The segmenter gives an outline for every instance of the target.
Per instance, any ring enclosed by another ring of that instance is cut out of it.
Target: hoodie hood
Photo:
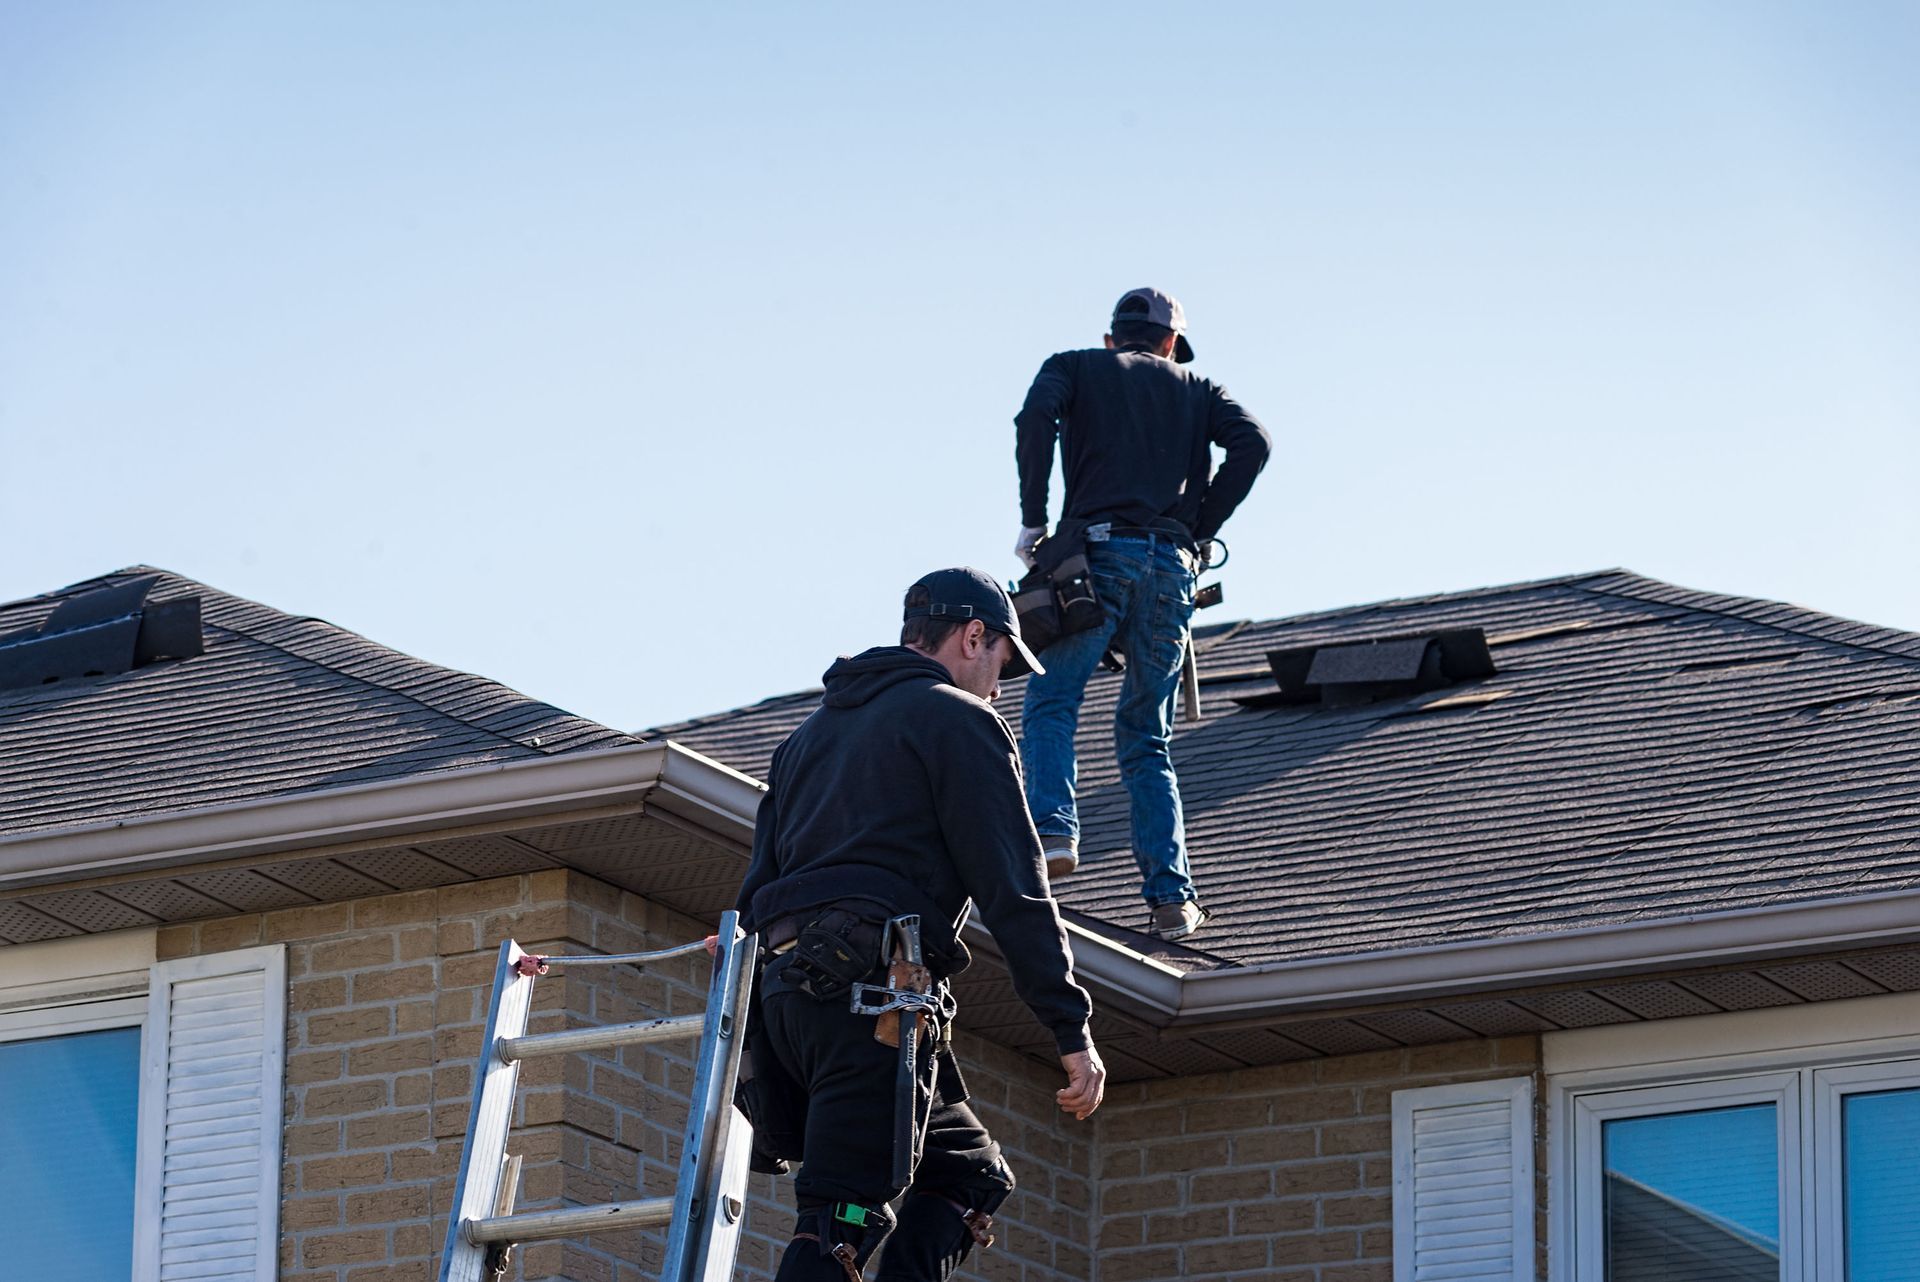
[[[865,704],[892,687],[910,681],[931,681],[951,685],[951,673],[937,661],[904,646],[872,648],[856,656],[840,658],[825,672],[823,705],[830,707],[852,707]]]

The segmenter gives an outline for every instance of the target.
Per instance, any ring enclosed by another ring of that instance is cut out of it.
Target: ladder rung
[[[626,1045],[702,1037],[705,1015],[691,1015],[594,1028],[577,1029],[500,1039],[498,1045],[501,1060],[510,1063],[536,1056],[602,1049]]]
[[[669,1223],[673,1217],[673,1198],[654,1198],[641,1200],[608,1203],[548,1212],[533,1212],[468,1221],[464,1227],[467,1238],[476,1244],[529,1242],[569,1236],[578,1233],[606,1232],[620,1229],[657,1227]]]

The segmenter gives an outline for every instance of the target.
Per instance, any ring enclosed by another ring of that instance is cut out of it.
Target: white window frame
[[[1899,994],[1768,1010],[1705,1016],[1547,1035],[1542,1040],[1549,1095],[1550,1282],[1598,1282],[1602,1275],[1599,1185],[1599,1126],[1611,1118],[1779,1100],[1782,1282],[1826,1282],[1845,1276],[1838,1112],[1847,1094],[1920,1085],[1920,1004],[1920,994]]]

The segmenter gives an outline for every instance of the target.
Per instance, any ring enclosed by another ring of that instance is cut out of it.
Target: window
[[[278,945],[154,964],[152,932],[137,932],[9,947],[0,977],[0,1181],[0,1240],[5,1274],[49,1282],[153,1282],[176,1278],[207,1282],[242,1282],[276,1275],[284,1000],[284,952]]]
[[[1920,1163],[1920,1047],[1910,1038],[1873,1038],[1762,1051],[1753,1040],[1704,1038],[1701,1049],[1733,1052],[1682,1057],[1683,1036],[1644,1034],[1645,1063],[1555,1075],[1556,1175],[1572,1196],[1558,1199],[1555,1282],[1920,1282]],[[1763,1027],[1742,1016],[1715,1017],[1733,1031]],[[1806,1012],[1802,1022],[1831,1023],[1838,1012]],[[1620,1029],[1629,1053],[1636,1034]]]
[[[0,1187],[13,1191],[0,1202],[0,1233],[11,1274],[47,1282],[118,1282],[130,1275],[133,1245],[138,1092],[144,998],[0,1014]]]

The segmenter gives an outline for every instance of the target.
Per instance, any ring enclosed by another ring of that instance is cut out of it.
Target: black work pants
[[[795,1129],[802,1140],[801,1163],[794,1180],[800,1211],[844,1202],[870,1208],[884,1207],[905,1192],[934,1195],[953,1205],[951,1220],[960,1233],[959,1208],[995,1208],[1012,1186],[997,1145],[967,1104],[965,1086],[949,1053],[934,1054],[924,1042],[918,1097],[918,1152],[909,1188],[892,1183],[895,1088],[899,1051],[874,1040],[875,1018],[853,1014],[845,997],[821,1001],[784,982],[785,957],[769,963],[761,982],[761,1034],[778,1067],[800,1087],[806,1115]]]

